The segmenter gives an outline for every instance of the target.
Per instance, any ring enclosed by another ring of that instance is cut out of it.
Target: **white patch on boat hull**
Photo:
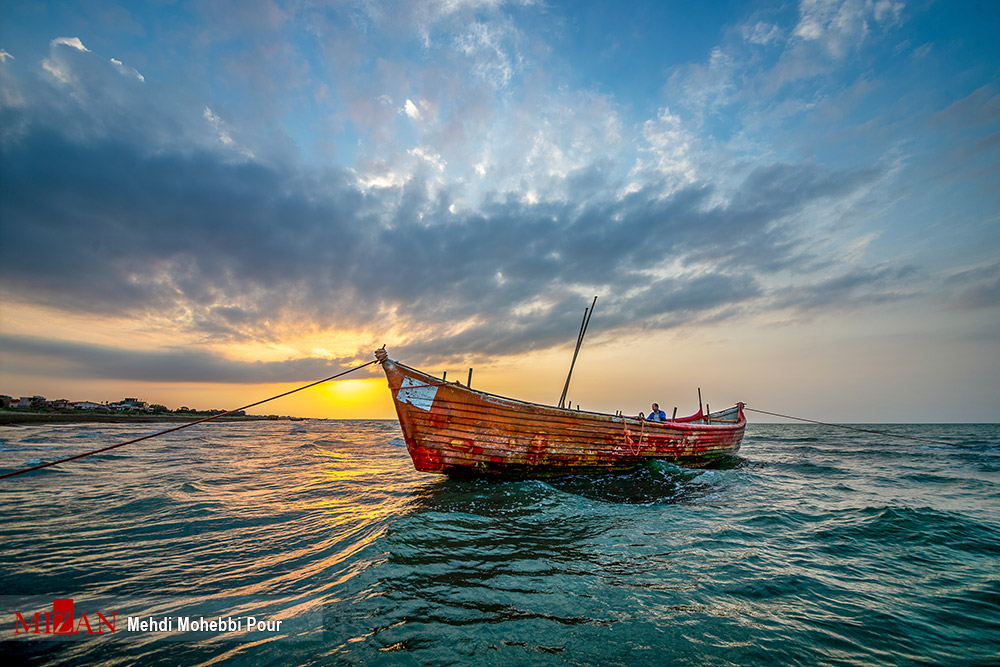
[[[411,377],[404,377],[397,395],[398,400],[402,402],[407,403],[421,410],[430,411],[437,393],[439,387],[421,384]]]

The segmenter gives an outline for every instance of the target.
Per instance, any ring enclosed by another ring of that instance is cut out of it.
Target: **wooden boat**
[[[625,471],[653,459],[664,459],[683,466],[700,467],[738,452],[746,424],[742,403],[720,412],[693,415],[664,422],[645,421],[639,418],[554,407],[506,398],[440,379],[389,359],[384,348],[375,352],[386,374],[406,444],[416,470],[457,476],[478,475],[522,478],[587,473]]]

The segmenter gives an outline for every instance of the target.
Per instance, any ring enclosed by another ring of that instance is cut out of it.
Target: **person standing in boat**
[[[651,406],[651,410],[650,414],[645,418],[649,421],[653,421],[666,422],[666,416],[664,411],[660,410],[658,404],[654,402]]]

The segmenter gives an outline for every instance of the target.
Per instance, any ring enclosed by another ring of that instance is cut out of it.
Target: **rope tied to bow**
[[[100,453],[177,431],[239,412],[307,389],[343,376],[379,362],[379,358],[332,376],[262,400],[234,409],[140,437],[131,440],[33,466],[0,474],[0,479],[8,478],[29,472],[53,466]]]

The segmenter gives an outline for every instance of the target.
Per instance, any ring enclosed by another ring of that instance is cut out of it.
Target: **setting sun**
[[[394,416],[390,395],[384,378],[369,378],[367,379],[353,379],[329,382],[305,393],[303,409],[307,409],[314,416],[324,416],[330,418],[390,418]]]

